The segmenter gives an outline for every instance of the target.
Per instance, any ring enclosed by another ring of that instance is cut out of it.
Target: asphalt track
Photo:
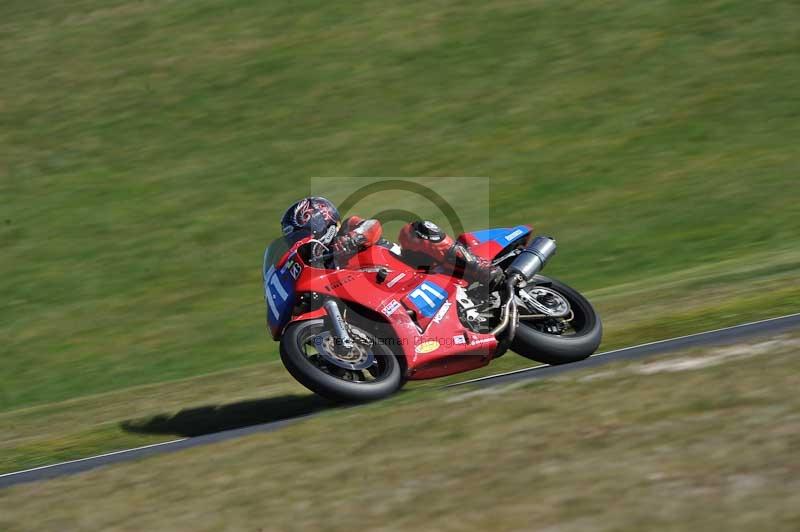
[[[556,366],[543,365],[448,385],[447,388],[466,386],[484,387],[508,384],[524,380],[548,378],[562,373],[590,368],[614,361],[632,360],[689,348],[736,343],[747,338],[770,335],[800,327],[800,313],[681,337],[644,344],[596,354],[586,360],[568,365]],[[0,489],[20,484],[41,481],[84,472],[105,466],[142,459],[150,456],[172,452],[233,439],[252,434],[276,431],[286,426],[312,417],[317,414],[310,414],[305,416],[190,438],[185,438],[147,446],[104,454],[98,456],[0,475]]]

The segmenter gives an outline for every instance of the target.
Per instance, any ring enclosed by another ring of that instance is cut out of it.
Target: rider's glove
[[[356,254],[359,250],[360,246],[356,238],[348,234],[337,236],[332,245],[335,254],[341,256],[350,256]]]

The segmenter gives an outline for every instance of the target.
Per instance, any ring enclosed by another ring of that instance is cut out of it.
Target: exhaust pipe
[[[522,252],[507,269],[508,277],[523,282],[528,282],[538,273],[542,270],[547,262],[556,252],[556,241],[550,237],[538,236]]]
[[[538,272],[542,270],[549,259],[556,253],[556,241],[549,237],[538,236],[531,243],[513,262],[506,271],[507,276],[508,298],[501,311],[501,323],[490,333],[496,336],[508,329],[508,342],[512,342],[516,334],[519,316],[515,298],[515,289],[519,286],[523,286],[533,278]]]
[[[507,284],[508,294],[508,298],[501,310],[501,321],[499,325],[489,333],[496,336],[508,329],[508,343],[512,342],[515,337],[518,319],[518,311],[515,299],[515,284],[513,280],[509,280]]]

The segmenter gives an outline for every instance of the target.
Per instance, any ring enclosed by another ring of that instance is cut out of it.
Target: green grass
[[[288,376],[278,360],[269,361],[181,380],[135,387],[0,413],[0,474],[142,445],[273,421],[313,412],[330,406],[312,396]],[[727,264],[721,277],[709,266],[679,275],[659,277],[656,287],[634,284],[615,290],[604,289],[590,294],[605,316],[606,348],[629,346],[643,338],[655,339],[733,325],[747,319],[758,319],[763,307],[785,312],[793,310],[800,295],[800,288],[791,270],[787,274],[785,266],[798,260],[795,254],[773,259],[771,268],[749,263]],[[474,377],[531,366],[535,362],[510,354],[480,370],[443,379],[410,383],[405,388],[403,401],[418,401],[421,396],[412,392]],[[723,297],[731,279],[742,275],[758,278],[758,283],[740,291],[736,299]],[[675,299],[668,296],[677,293],[691,296]]]
[[[581,289],[597,294],[604,319],[611,324],[607,347],[797,310],[800,178],[800,91],[800,7],[794,2],[575,1],[511,2],[293,2],[291,7],[263,2],[204,0],[189,3],[146,0],[6,1],[0,8],[0,302],[0,411],[6,412],[164,382],[146,415],[160,413],[157,396],[168,395],[171,382],[274,360],[277,350],[264,331],[259,268],[263,247],[278,234],[278,218],[289,202],[307,193],[314,176],[490,176],[490,222],[496,226],[529,222],[559,239],[560,251],[550,271]],[[660,290],[661,283],[689,278],[705,267],[707,275]],[[273,363],[268,382],[289,378]],[[464,222],[472,230],[482,217],[468,213]],[[118,411],[101,422],[127,418]],[[165,400],[164,411],[182,405]],[[374,198],[361,211],[376,209]],[[186,407],[200,399],[188,394]],[[386,204],[404,201],[392,194]]]
[[[321,417],[278,431],[48,482],[0,491],[0,528],[7,530],[118,530],[141,529],[198,530],[351,530],[355,528],[395,530],[517,530],[538,529],[638,531],[644,529],[671,530],[796,530],[800,520],[796,451],[800,442],[798,337],[785,336],[738,346],[685,352],[639,363],[619,363],[522,386],[485,390],[416,391],[381,403]]]

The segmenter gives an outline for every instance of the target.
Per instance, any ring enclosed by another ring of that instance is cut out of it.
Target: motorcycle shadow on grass
[[[171,414],[162,414],[121,422],[122,429],[131,433],[157,435],[172,435],[186,437],[194,437],[274,422],[282,421],[305,416],[341,406],[315,395],[286,395],[221,405],[211,405],[187,409]]]

